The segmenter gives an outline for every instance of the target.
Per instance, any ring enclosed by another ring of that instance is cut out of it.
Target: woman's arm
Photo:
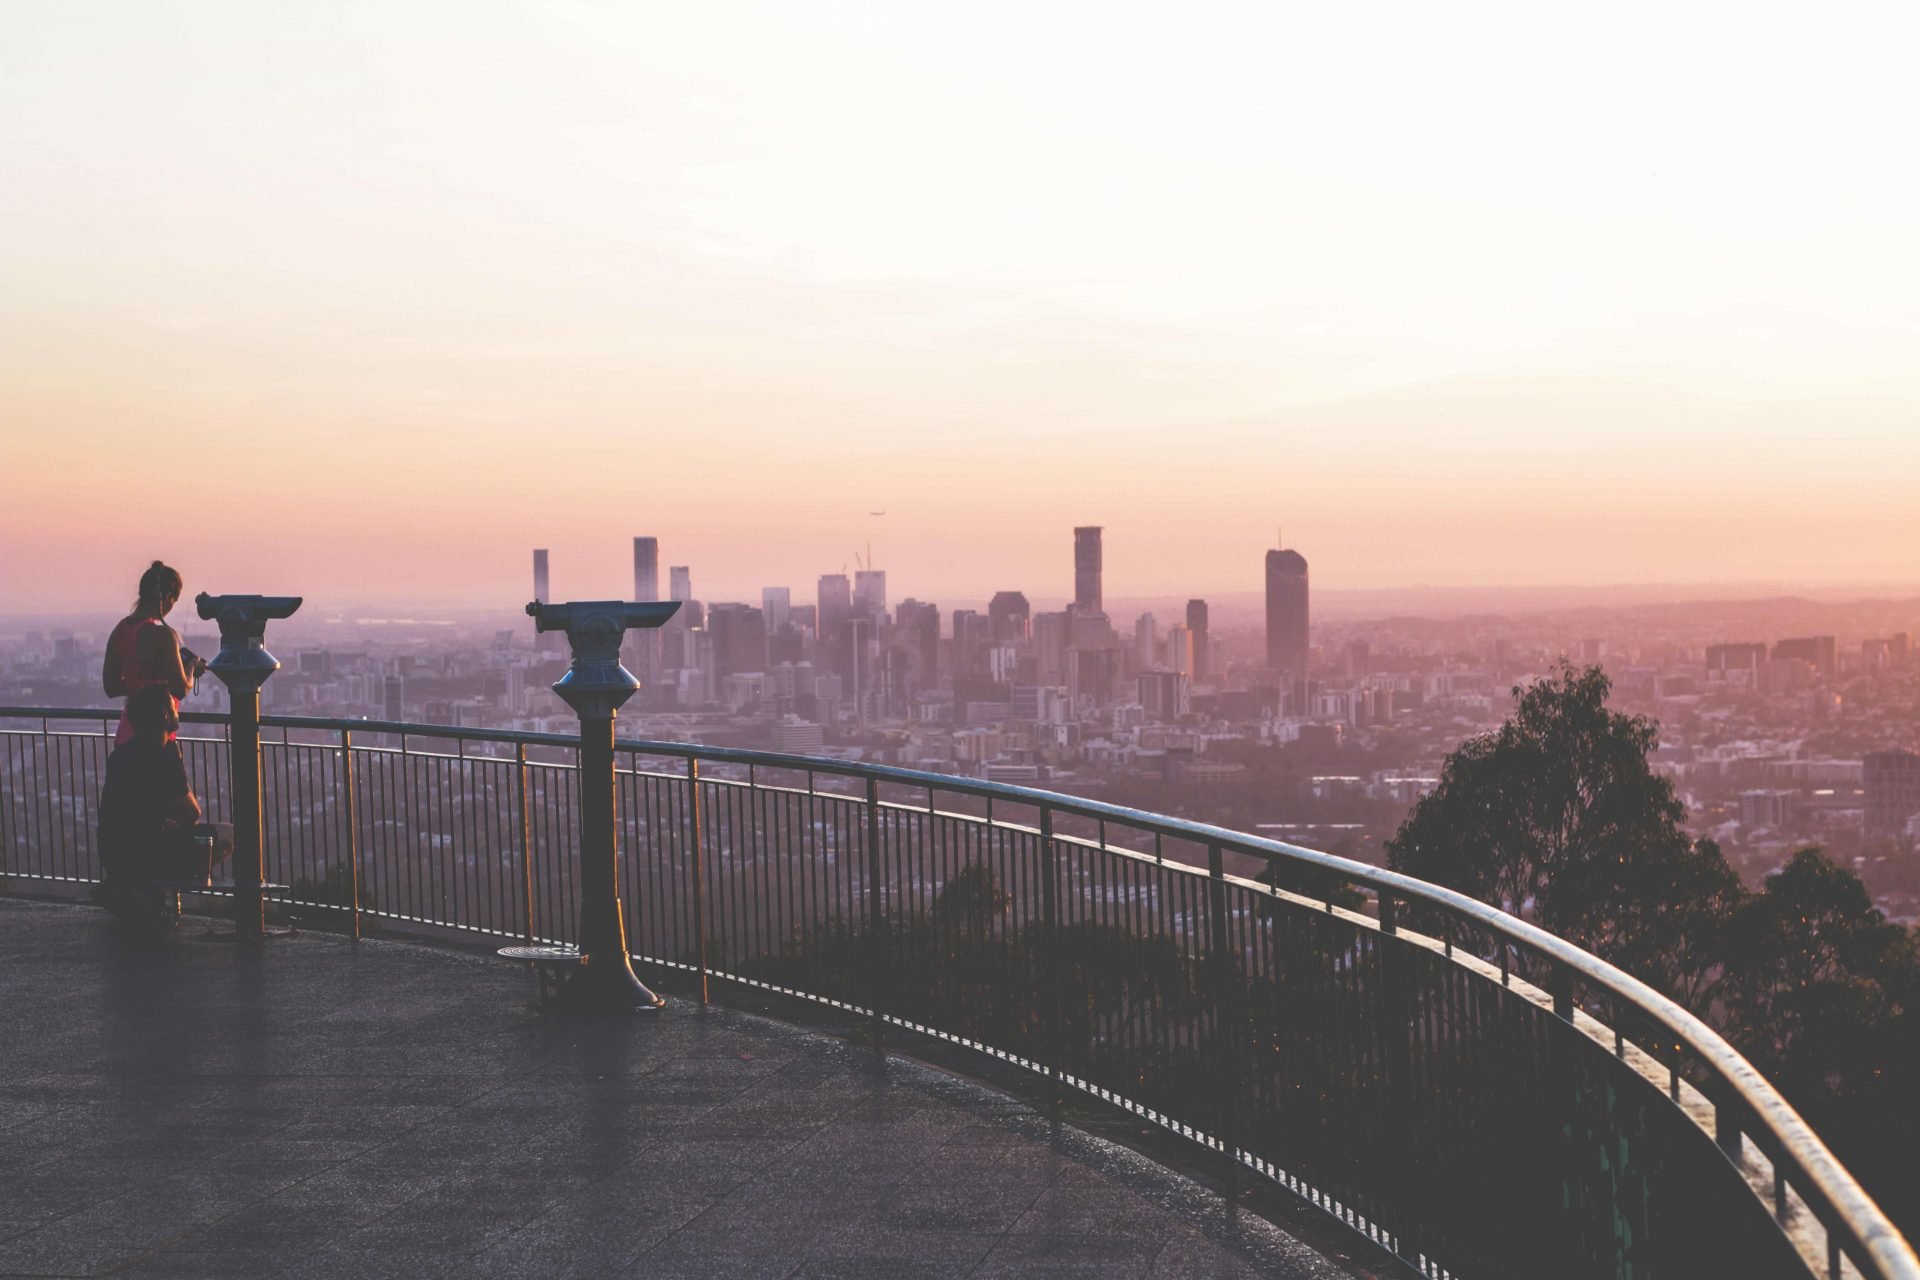
[[[110,697],[120,697],[125,695],[126,689],[123,672],[117,656],[117,647],[115,641],[120,633],[117,626],[110,635],[103,658],[102,675],[102,683],[105,694]]]

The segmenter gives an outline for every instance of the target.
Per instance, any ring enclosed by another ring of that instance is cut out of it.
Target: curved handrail
[[[1738,1104],[1740,1111],[1763,1126],[1774,1147],[1796,1168],[1795,1188],[1823,1222],[1840,1230],[1889,1280],[1920,1280],[1920,1259],[1885,1214],[1772,1084],[1722,1037],[1693,1013],[1620,969],[1548,931],[1456,891],[1363,862],[1225,828],[1044,790],[891,766],[746,749],[640,739],[616,739],[616,750],[635,754],[826,774],[1000,800],[1105,821],[1198,844],[1331,873],[1341,882],[1366,887],[1401,902],[1419,902],[1507,940],[1628,1005],[1674,1037],[1723,1086],[1712,1093],[1716,1105]],[[576,736],[364,719],[263,715],[262,727],[320,732],[356,731],[523,746],[577,747]],[[114,709],[0,707],[0,721],[16,719],[105,721],[118,715]],[[183,723],[225,724],[224,713],[182,711]],[[1392,932],[1390,920],[1374,926]]]

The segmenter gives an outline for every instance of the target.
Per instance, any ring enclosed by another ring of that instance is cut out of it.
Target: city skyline
[[[1749,15],[1728,58],[1726,23],[1663,6],[1596,30],[1538,10],[1242,10],[1177,25],[1090,9],[817,15],[774,7],[500,9],[449,25],[416,6],[329,6],[277,27],[238,3],[185,11],[17,3],[0,20],[0,184],[18,196],[0,207],[1,590],[14,612],[90,606],[155,555],[202,581],[381,603],[496,600],[519,588],[525,546],[551,546],[560,595],[620,595],[632,510],[731,598],[846,562],[869,543],[897,575],[954,600],[1041,578],[1056,524],[1104,524],[1115,594],[1219,594],[1244,581],[1237,552],[1283,518],[1311,542],[1319,577],[1348,586],[1914,581],[1920,380],[1911,357],[1920,179],[1895,164],[1920,91],[1898,60],[1915,35],[1903,11],[1819,31]]]

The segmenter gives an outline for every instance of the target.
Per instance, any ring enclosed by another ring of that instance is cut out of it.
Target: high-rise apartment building
[[[1134,632],[1134,658],[1136,669],[1142,671],[1152,670],[1159,665],[1159,640],[1156,617],[1151,613],[1144,613],[1136,621]]]
[[[1200,599],[1190,599],[1186,606],[1186,627],[1192,634],[1193,659],[1191,677],[1196,682],[1207,680],[1211,674],[1210,657],[1209,612],[1207,603]]]
[[[632,599],[636,601],[655,601],[659,599],[658,539],[650,536],[636,536],[633,541],[634,592]],[[626,633],[625,644],[632,656],[636,674],[645,686],[657,681],[661,667],[662,640],[657,628],[641,628]]]
[[[851,643],[847,625],[853,613],[851,583],[847,574],[821,575],[817,587],[816,645],[823,656],[815,664],[840,677],[847,692],[853,690]]]
[[[659,599],[658,538],[649,536],[635,536],[633,541],[634,591],[632,599],[636,601],[654,601]]]
[[[853,609],[860,615],[877,621],[884,618],[888,612],[887,599],[886,571],[869,569],[856,571],[854,580],[852,601]]]
[[[1920,754],[1904,750],[1885,750],[1866,753],[1863,762],[1864,803],[1864,827],[1868,833],[1897,834],[1903,831],[1908,820],[1920,811]]]
[[[1002,645],[1022,643],[1031,637],[1031,609],[1027,598],[1020,591],[1000,591],[993,596],[988,606],[988,614],[994,643]]]
[[[1835,678],[1837,665],[1837,651],[1836,638],[1830,635],[1782,639],[1773,646],[1771,658],[1776,661],[1795,659],[1811,663],[1829,682]]]
[[[1136,683],[1138,699],[1149,718],[1157,723],[1173,723],[1190,711],[1190,692],[1187,677],[1177,672],[1156,670],[1139,673]]]
[[[1705,671],[1708,682],[1736,684],[1752,687],[1759,686],[1761,673],[1767,664],[1767,646],[1763,643],[1722,643],[1707,645],[1705,651]]]
[[[1075,612],[1098,613],[1103,611],[1102,570],[1102,526],[1085,526],[1074,528],[1074,608]]]
[[[712,641],[716,674],[722,677],[767,671],[767,634],[761,609],[742,603],[715,603],[708,611],[707,622]]]
[[[988,617],[975,610],[960,609],[952,613],[952,641],[951,664],[955,676],[973,675],[984,669],[987,660],[986,654],[993,641]]]
[[[1192,679],[1195,662],[1195,638],[1191,628],[1183,626],[1175,626],[1168,629],[1165,640],[1165,668]]]
[[[791,596],[790,589],[785,587],[767,587],[762,589],[762,609],[769,634],[776,632],[788,622],[791,610]]]
[[[1265,561],[1265,586],[1267,666],[1288,681],[1305,679],[1309,650],[1309,573],[1307,560],[1295,550],[1281,548],[1267,551]]]
[[[938,605],[907,598],[897,608],[893,644],[912,652],[916,665],[913,675],[915,688],[930,688],[937,679],[940,630]]]

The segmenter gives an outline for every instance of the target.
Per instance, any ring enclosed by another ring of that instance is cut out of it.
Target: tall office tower
[[[1195,637],[1191,629],[1182,625],[1168,628],[1166,636],[1166,657],[1165,668],[1192,678],[1195,664]]]
[[[1307,560],[1296,551],[1282,548],[1267,551],[1265,561],[1265,582],[1267,666],[1290,681],[1305,679],[1309,648],[1309,573]]]
[[[654,601],[659,599],[658,552],[658,540],[654,537],[637,536],[633,539],[634,593],[632,598],[636,601]]]
[[[816,666],[840,677],[843,683],[843,696],[850,696],[853,691],[851,644],[847,626],[853,612],[850,578],[845,573],[821,575],[817,586],[816,649],[821,656],[816,659]]]
[[[761,609],[742,603],[715,603],[708,611],[708,632],[712,639],[715,674],[720,677],[767,670],[767,634]]]
[[[916,665],[914,673],[916,688],[930,688],[937,682],[940,630],[938,605],[907,598],[897,608],[894,645],[905,648],[913,654]]]
[[[817,590],[816,633],[820,643],[838,644],[845,622],[852,612],[852,598],[849,578],[844,574],[830,574],[819,577]]]
[[[637,536],[633,539],[634,601],[654,601],[659,600],[658,539],[650,536]],[[633,656],[636,674],[645,686],[657,681],[661,665],[662,640],[657,628],[641,628],[626,633],[625,644]]]
[[[670,571],[670,600],[683,602],[692,600],[692,596],[689,566],[671,566]]]
[[[397,722],[405,720],[404,681],[400,675],[390,675],[385,677],[383,684],[383,714],[387,720]]]
[[[1151,670],[1158,666],[1158,633],[1156,617],[1151,613],[1144,613],[1137,619],[1134,630],[1134,657],[1135,669],[1139,671]]]
[[[806,643],[805,630],[790,618],[787,622],[769,632],[767,641],[769,665],[776,667],[783,663],[800,664],[805,656]]]
[[[545,549],[534,549],[533,556],[534,600],[541,603],[550,603],[549,552]]]
[[[1069,612],[1041,613],[1033,619],[1033,639],[1037,663],[1038,683],[1060,684],[1066,673],[1066,655],[1069,645]]]
[[[992,635],[987,617],[976,610],[961,609],[952,612],[952,637],[951,664],[953,673],[957,676],[973,675],[985,668],[986,652],[992,642]]]
[[[1211,675],[1209,624],[1209,611],[1206,602],[1200,599],[1190,599],[1186,606],[1186,627],[1192,634],[1193,660],[1192,679],[1197,682],[1204,681]]]
[[[791,596],[790,589],[785,587],[767,587],[762,589],[762,609],[769,634],[776,632],[789,620],[791,609]]]
[[[988,607],[992,638],[995,643],[1001,645],[1022,643],[1031,637],[1031,608],[1024,594],[1018,591],[1000,591],[993,596]]]
[[[1074,528],[1074,608],[1076,612],[1097,613],[1103,611],[1102,581],[1102,526],[1086,526]]]
[[[856,570],[852,598],[853,609],[862,616],[877,620],[884,619],[888,611],[887,604],[886,571],[870,570]]]
[[[1095,706],[1102,706],[1112,701],[1118,680],[1121,649],[1070,649],[1066,655],[1066,678],[1071,696]]]
[[[1905,631],[1897,631],[1888,638],[1890,664],[1897,669],[1904,668],[1907,664],[1912,645],[1910,634]]]

